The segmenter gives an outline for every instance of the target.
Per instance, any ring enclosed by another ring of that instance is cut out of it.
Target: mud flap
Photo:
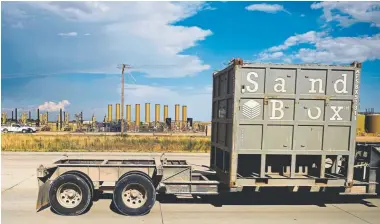
[[[39,187],[38,197],[37,200],[36,207],[36,211],[38,212],[50,206],[49,201],[49,192],[51,184],[50,181],[47,181]]]

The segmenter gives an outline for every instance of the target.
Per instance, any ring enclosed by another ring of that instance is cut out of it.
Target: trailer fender
[[[94,186],[93,182],[88,175],[83,172],[75,170],[73,170],[65,172],[61,175],[66,174],[74,174],[82,178],[87,183],[90,188],[91,193],[91,197],[95,196],[94,195],[95,186]]]
[[[152,177],[151,177],[147,174],[144,172],[137,170],[133,170],[131,171],[130,171],[126,173],[121,176],[120,177],[118,180],[119,181],[125,177],[125,176],[133,174],[138,174],[143,176],[147,178],[153,183]]]
[[[49,207],[50,203],[49,202],[49,192],[51,184],[51,180],[50,182],[49,180],[39,186],[38,197],[37,196],[36,211],[38,212],[48,207]]]

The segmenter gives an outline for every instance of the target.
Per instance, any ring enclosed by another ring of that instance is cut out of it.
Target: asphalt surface
[[[96,201],[88,213],[75,217],[67,217],[54,214],[49,208],[37,213],[35,209],[37,194],[36,168],[41,164],[48,164],[62,155],[61,153],[2,153],[1,163],[1,186],[2,190],[1,207],[2,223],[15,223],[19,224],[28,223],[52,223],[56,224],[74,222],[84,224],[110,223],[114,224],[121,223],[198,223],[216,223],[221,224],[238,222],[239,224],[250,223],[306,223],[310,224],[319,223],[349,224],[354,223],[380,223],[380,198],[364,198],[342,196],[334,197],[327,195],[303,194],[287,194],[276,192],[251,195],[230,194],[205,200],[189,197],[175,197],[169,196],[159,197],[151,212],[145,216],[135,217],[129,217],[118,214],[112,209],[110,195],[104,195],[103,199]],[[208,164],[209,159],[207,154],[168,154],[169,158],[185,159],[194,164]],[[112,154],[102,153],[78,154],[68,153],[77,157],[100,158],[141,157],[142,154]]]

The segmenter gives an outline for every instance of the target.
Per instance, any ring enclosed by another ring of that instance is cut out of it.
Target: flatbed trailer
[[[256,192],[265,187],[289,187],[290,191],[295,192],[303,188],[313,192],[323,192],[330,188],[338,188],[343,189],[339,194],[348,195],[361,195],[366,196],[379,194],[379,190],[377,186],[379,179],[380,155],[380,143],[357,143],[356,159],[354,169],[355,179],[352,185],[346,185],[340,182],[334,183],[332,178],[323,181],[317,178],[310,177],[308,182],[290,181],[288,185],[274,184],[277,178],[273,177],[265,183],[259,183],[254,186],[247,186],[229,189],[228,184],[219,180],[215,171],[205,166],[201,169],[196,169],[185,160],[168,160],[163,156],[147,159],[104,160],[96,159],[72,159],[66,156],[49,165],[41,165],[37,170],[39,189],[36,210],[40,211],[50,205],[55,212],[62,215],[80,215],[90,208],[94,199],[99,193],[112,192],[114,205],[123,215],[142,215],[148,213],[155,203],[157,194],[169,194],[178,195],[183,194],[196,196],[209,195],[217,195],[221,193],[238,192],[246,188]]]
[[[203,169],[195,169],[186,160],[167,160],[164,156],[140,160],[134,159],[106,160],[78,159],[64,158],[46,166],[41,165],[38,169],[39,192],[37,202],[37,211],[49,205],[56,213],[66,215],[80,215],[91,207],[92,201],[98,192],[109,191],[113,192],[113,203],[119,212],[126,215],[140,215],[148,213],[154,204],[157,194],[217,195],[223,192],[239,192],[245,189],[256,191],[268,187],[286,187],[295,192],[302,188],[314,192],[322,192],[332,188],[339,189],[341,194],[352,195],[376,195],[378,190],[380,159],[380,144],[355,142],[356,132],[356,120],[358,105],[361,64],[356,62],[349,66],[252,64],[236,58],[227,68],[213,74],[212,127],[210,158],[210,166]]]
[[[216,180],[211,180],[206,176],[214,176],[215,172],[208,170],[195,170],[188,164],[186,160],[168,160],[162,156],[157,158],[145,159],[107,160],[75,159],[70,159],[66,157],[58,160],[52,164],[47,166],[41,165],[37,170],[37,174],[39,186],[39,192],[37,202],[37,212],[50,204],[57,214],[70,215],[78,215],[84,212],[91,206],[91,202],[97,192],[112,191],[114,196],[114,200],[116,207],[121,213],[129,215],[139,215],[147,213],[153,205],[156,199],[156,193],[169,194],[215,195],[219,193],[218,188],[220,182]]]

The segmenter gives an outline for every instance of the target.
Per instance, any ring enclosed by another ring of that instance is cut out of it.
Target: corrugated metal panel
[[[359,88],[360,70],[361,64],[349,66],[297,65],[257,64],[245,64],[238,62],[213,75],[212,128],[212,139],[211,164],[218,172],[220,177],[228,175],[227,182],[232,187],[237,187],[237,179],[253,177],[242,177],[237,172],[239,166],[238,161],[249,161],[243,157],[250,155],[258,155],[252,157],[261,164],[255,164],[253,172],[259,178],[267,178],[270,174],[293,178],[313,172],[318,178],[324,178],[332,172],[338,172],[338,169],[332,171],[325,167],[325,159],[329,158],[338,163],[345,160],[348,165],[345,175],[348,181],[352,181],[355,148],[356,122]],[[311,163],[315,165],[318,169],[311,167]]]

